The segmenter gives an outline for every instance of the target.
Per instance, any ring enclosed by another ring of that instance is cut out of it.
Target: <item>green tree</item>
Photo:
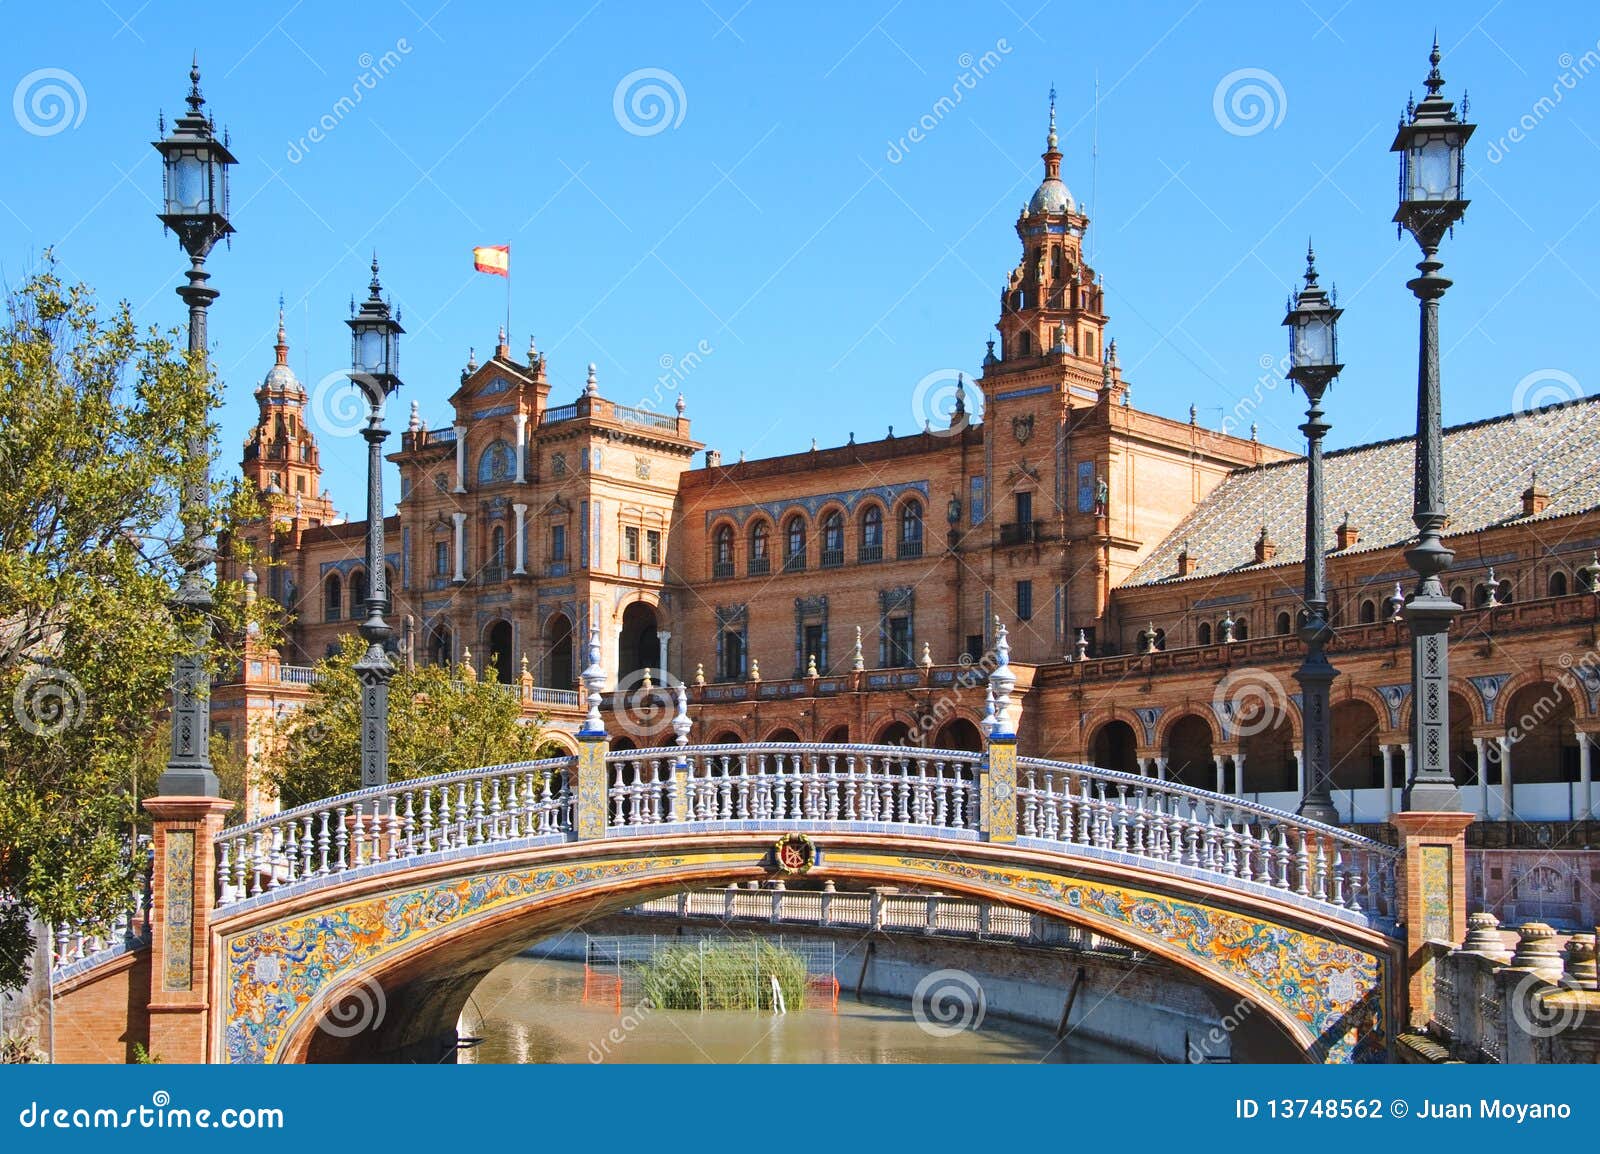
[[[179,351],[173,335],[138,329],[126,301],[102,316],[88,287],[62,283],[47,253],[38,271],[7,295],[0,345],[0,988],[15,988],[26,976],[32,942],[29,919],[105,927],[128,906],[136,883],[129,834],[137,757],[165,705],[179,629],[167,602],[178,577],[182,536],[175,516],[177,495],[199,467],[185,452],[185,430],[206,421],[218,398],[202,360]],[[245,610],[241,587],[219,587],[211,657],[218,671],[239,657],[226,640],[242,636]],[[250,515],[249,500],[240,490],[218,486],[212,504],[231,518]]]
[[[554,753],[539,723],[524,723],[519,698],[498,681],[456,681],[454,672],[438,665],[397,670],[389,694],[389,740],[390,780],[399,781],[487,765],[532,759]],[[263,772],[285,809],[359,788],[360,738],[360,685],[354,667],[366,649],[364,642],[347,634],[338,653],[317,664],[318,677],[312,697],[302,709],[269,722],[268,748],[273,748]]]

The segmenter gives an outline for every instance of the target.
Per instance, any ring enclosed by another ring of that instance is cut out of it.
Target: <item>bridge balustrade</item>
[[[683,751],[663,749],[649,753],[628,752],[608,755],[609,823],[614,826],[644,826],[676,822],[704,823],[735,820],[861,822],[967,830],[978,829],[977,774],[980,754],[913,750],[895,747],[837,747],[774,743],[744,747],[711,747]],[[686,766],[681,797],[674,787],[674,767],[681,757]]]
[[[573,830],[570,756],[466,771],[351,793],[300,807],[221,832],[217,838],[219,906],[302,881],[423,854],[548,835],[567,834]]]
[[[1018,831],[1024,837],[1097,849],[1255,883],[1381,919],[1394,917],[1394,864],[1399,852],[1370,839],[1234,797],[1110,770],[1019,758]]]

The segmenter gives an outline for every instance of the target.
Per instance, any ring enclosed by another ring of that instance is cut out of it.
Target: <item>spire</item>
[[[279,301],[277,338],[275,348],[277,366],[287,367],[289,363],[288,358],[289,350],[286,335],[284,313],[284,298],[280,293]]]
[[[950,426],[955,427],[964,423],[966,412],[966,406],[964,380],[964,374],[958,373],[954,408]]]
[[[1432,48],[1429,57],[1431,67],[1430,72],[1425,82],[1430,98],[1437,97],[1445,82],[1439,69],[1439,65],[1442,59],[1437,32],[1435,31]]]
[[[1315,266],[1315,256],[1311,241],[1308,237],[1308,244],[1306,258],[1307,267],[1305,274],[1305,284],[1308,289],[1316,287],[1318,275]]]
[[[190,72],[191,90],[186,99],[193,113],[198,115],[205,102],[199,87],[200,73],[198,66],[197,51],[192,57],[192,63]]]
[[[1047,136],[1047,149],[1041,156],[1045,163],[1045,180],[1057,182],[1060,178],[1060,164],[1062,156],[1058,148],[1058,140],[1055,117],[1055,90],[1053,84],[1050,91],[1049,130]],[[1031,205],[1029,211],[1036,211]]]

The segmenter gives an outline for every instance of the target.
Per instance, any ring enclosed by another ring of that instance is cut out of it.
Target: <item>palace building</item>
[[[694,742],[796,739],[979,748],[986,666],[997,619],[1007,624],[1018,683],[1021,751],[1175,779],[1293,809],[1300,788],[1297,668],[1305,474],[1302,456],[1135,407],[1111,340],[1100,282],[1082,251],[1089,220],[1062,180],[1052,108],[1042,183],[1016,219],[1019,257],[1000,294],[996,336],[975,380],[959,382],[947,426],[733,464],[695,440],[682,398],[670,412],[608,399],[592,365],[579,396],[553,396],[545,358],[532,347],[515,357],[502,329],[491,357],[468,361],[437,425],[418,401],[392,455],[402,487],[386,531],[397,661],[446,664],[507,683],[562,743],[581,717],[575,690],[593,629],[609,683],[608,728],[618,746],[671,743],[669,684],[689,684]],[[1451,755],[1484,839],[1516,840],[1511,816],[1537,823],[1585,823],[1592,809],[1589,736],[1600,731],[1600,662],[1595,659],[1600,487],[1588,450],[1600,434],[1600,397],[1451,428],[1445,436],[1453,594],[1466,608],[1452,629]],[[1396,600],[1409,585],[1411,441],[1401,439],[1328,453],[1329,583],[1333,618],[1335,803],[1348,821],[1380,821],[1398,805],[1407,759],[1409,652]],[[318,662],[355,628],[366,591],[363,523],[338,521],[322,485],[317,445],[280,319],[276,361],[256,393],[261,415],[244,448],[243,475],[263,493],[269,517],[239,529],[269,560],[259,588],[291,617],[282,651],[253,652],[236,682],[215,690],[218,729],[248,743],[251,719],[298,705]],[[982,422],[969,414],[967,388],[982,394]]]

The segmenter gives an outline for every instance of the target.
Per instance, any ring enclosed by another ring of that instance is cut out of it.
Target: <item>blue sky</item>
[[[1455,285],[1444,301],[1446,421],[1465,421],[1588,390],[1600,214],[1600,55],[1600,15],[1571,6],[1193,3],[1100,6],[1019,0],[988,4],[686,2],[675,4],[278,3],[195,6],[113,0],[76,6],[10,5],[2,80],[14,90],[0,190],[0,272],[13,284],[52,245],[69,275],[131,302],[148,323],[180,324],[182,255],[157,224],[156,113],[181,109],[191,48],[200,52],[204,92],[242,162],[234,172],[235,243],[213,257],[215,359],[230,392],[220,420],[230,463],[255,412],[250,393],[269,366],[278,295],[286,296],[294,366],[309,389],[345,364],[347,299],[364,288],[372,249],[409,328],[397,429],[411,400],[437,426],[471,345],[486,356],[504,312],[503,282],[470,271],[473,244],[513,244],[513,350],[535,333],[550,358],[556,403],[576,395],[593,360],[605,395],[628,404],[656,396],[665,367],[706,348],[681,384],[697,436],[726,455],[764,455],[916,428],[916,383],[941,370],[978,371],[1004,278],[1018,257],[1012,222],[1039,179],[1048,87],[1057,85],[1065,180],[1094,217],[1090,242],[1137,405],[1211,426],[1253,394],[1263,440],[1294,446],[1300,398],[1258,384],[1283,349],[1282,303],[1313,235],[1323,276],[1339,286],[1345,373],[1329,397],[1334,446],[1406,433],[1414,420],[1416,305],[1404,285],[1418,256],[1394,231],[1393,128],[1409,91],[1420,91],[1436,14],[1450,96],[1471,91],[1470,212],[1442,254]],[[359,437],[325,434],[323,458],[338,507],[357,514],[364,459]],[[624,77],[652,69],[670,104],[666,123],[630,113]],[[69,72],[65,118],[29,107],[41,68]],[[1265,94],[1265,118],[1229,108],[1240,84]],[[1099,165],[1091,164],[1097,74]]]

